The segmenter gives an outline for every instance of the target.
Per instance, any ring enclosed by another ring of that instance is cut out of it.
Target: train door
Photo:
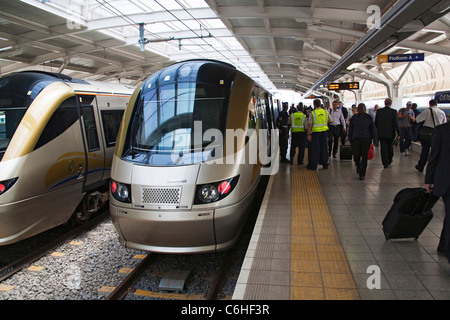
[[[78,95],[78,99],[80,104],[80,109],[82,120],[82,128],[84,136],[85,146],[86,161],[84,190],[89,190],[94,188],[97,184],[101,183],[105,168],[105,160],[104,147],[100,140],[99,119],[96,111],[97,109],[97,103],[95,95]]]
[[[50,118],[36,144],[32,154],[36,163],[40,165],[39,170],[45,171],[45,186],[47,190],[53,191],[74,185],[79,184],[81,193],[82,184],[84,177],[86,165],[85,160],[85,155],[83,143],[83,136],[80,130],[79,117],[76,98],[70,97],[61,103]],[[49,167],[46,166],[48,160]]]

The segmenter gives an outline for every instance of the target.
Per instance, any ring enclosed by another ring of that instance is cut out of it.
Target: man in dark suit
[[[438,247],[438,252],[443,252],[450,264],[450,165],[450,123],[437,126],[433,131],[431,145],[431,149],[428,166],[426,171],[424,188],[430,193],[432,192],[435,196],[442,197],[445,205],[445,216],[439,244]]]
[[[391,108],[392,101],[389,97],[385,101],[385,107],[378,110],[375,120],[375,125],[377,129],[378,136],[380,144],[380,150],[382,163],[385,169],[392,163],[394,154],[393,149],[393,142],[395,138],[395,134],[399,131],[399,126],[398,122],[397,111]]]

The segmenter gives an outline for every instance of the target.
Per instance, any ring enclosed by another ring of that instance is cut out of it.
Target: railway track
[[[37,260],[45,255],[50,251],[66,242],[71,239],[79,235],[86,230],[91,228],[103,220],[107,218],[109,211],[105,209],[101,212],[84,223],[74,228],[73,228],[54,239],[46,243],[14,261],[5,266],[0,269],[0,282],[8,278],[14,274],[21,270],[26,266]]]
[[[214,278],[211,285],[206,293],[202,294],[177,294],[169,293],[165,294],[160,292],[149,292],[151,291],[137,289],[133,287],[137,280],[141,277],[148,267],[156,258],[159,255],[154,253],[149,253],[128,275],[106,298],[106,300],[123,300],[126,296],[129,293],[162,299],[188,300],[192,299],[199,300],[220,300],[225,298],[225,295],[221,294],[221,290],[227,275],[231,268],[236,252],[235,248],[229,251],[228,251],[225,257],[224,257],[219,271],[214,274]]]
[[[231,249],[225,252],[200,255],[167,255],[151,253],[134,268],[128,275],[105,299],[112,300],[132,299],[128,294],[132,293],[132,295],[150,299],[171,300],[225,300],[231,298],[231,294],[223,293],[224,285],[230,274],[233,274],[233,267],[237,268],[239,273],[241,262],[242,264],[251,236],[259,207],[263,198],[268,179],[261,183],[259,196],[254,200],[255,204],[244,229],[236,245]],[[191,272],[189,276],[191,278],[190,287],[203,287],[199,290],[179,288],[173,292],[167,292],[167,290],[159,290],[156,284],[162,278],[161,273],[176,264],[180,264],[182,269],[191,267],[196,270]],[[211,263],[213,261],[220,266],[214,268],[213,274],[206,275],[200,271],[204,268],[201,264]],[[165,269],[159,272],[157,267],[152,268],[151,266],[158,258],[168,260],[163,263]],[[182,264],[175,261],[169,261],[168,258],[183,260],[192,259],[192,263],[186,263]],[[205,283],[196,285],[195,282],[201,283],[205,278],[209,278]],[[148,289],[140,289],[144,286],[148,286]],[[154,273],[153,279],[148,275]]]

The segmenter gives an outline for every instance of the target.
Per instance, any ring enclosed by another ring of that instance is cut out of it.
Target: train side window
[[[83,120],[86,136],[86,138],[88,146],[88,151],[90,152],[95,151],[100,149],[99,144],[97,129],[94,114],[93,107],[91,106],[82,106],[82,112]]]
[[[120,125],[124,111],[122,110],[111,110],[109,111],[101,111],[102,120],[106,146],[109,147],[115,146]]]
[[[60,135],[75,123],[78,119],[78,115],[75,97],[72,97],[65,100],[57,109],[51,117],[49,121],[43,131],[35,146],[35,150],[46,144]]]

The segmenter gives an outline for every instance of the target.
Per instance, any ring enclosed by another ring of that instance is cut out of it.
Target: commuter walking
[[[384,168],[388,168],[391,163],[392,163],[394,154],[393,149],[393,143],[396,134],[399,130],[398,119],[396,110],[391,109],[392,99],[388,98],[385,101],[385,107],[378,110],[375,120],[375,126],[377,129],[378,140],[380,145],[380,151],[382,163]]]
[[[416,119],[417,124],[423,123],[422,127],[429,128],[434,128],[438,126],[447,122],[447,119],[445,113],[437,107],[438,104],[436,100],[430,100],[429,104],[429,108],[423,111]],[[419,160],[415,167],[419,172],[423,172],[426,164],[427,164],[430,152],[431,144],[431,140],[423,138],[422,139],[418,138],[421,144],[421,152]]]
[[[335,159],[337,154],[338,148],[339,140],[342,134],[342,130],[346,131],[346,126],[345,119],[342,113],[338,108],[339,101],[335,100],[332,104],[332,109],[330,110],[331,122],[329,126],[328,149],[328,156],[330,157],[332,152]]]
[[[291,140],[290,159],[290,163],[292,166],[295,155],[297,146],[299,149],[298,160],[298,164],[301,165],[303,164],[305,152],[306,142],[306,133],[305,124],[306,116],[302,111],[298,111],[291,114],[289,121],[290,131],[291,129]]]
[[[412,106],[412,110],[416,119],[416,121],[412,124],[411,128],[412,134],[412,141],[416,142],[417,141],[417,118],[420,113],[422,113],[416,108],[418,107],[417,103],[413,103]]]
[[[438,126],[433,130],[431,142],[431,152],[429,158],[429,163],[426,170],[425,181],[424,187],[428,193],[433,193],[435,196],[443,198],[445,209],[445,216],[437,251],[444,254],[450,264],[450,165],[450,123],[445,123],[445,124]]]
[[[339,104],[338,108],[342,113],[343,114],[346,126],[346,127],[348,130],[348,126],[349,116],[347,108],[346,109],[341,101],[338,101],[338,105]],[[341,134],[341,144],[344,145],[345,145],[346,140],[347,136],[347,130],[344,130],[343,130]]]
[[[412,128],[412,124],[416,121],[414,112],[412,109],[412,102],[408,100],[406,108],[401,108],[398,112],[399,125],[400,133],[400,151],[402,156],[409,156],[409,152],[408,150],[411,145],[413,138],[411,128]]]
[[[328,169],[328,155],[327,151],[328,143],[328,125],[331,120],[328,112],[321,106],[321,102],[319,99],[315,99],[313,103],[314,105],[314,109],[311,114],[312,115],[311,120],[308,124],[307,128],[308,139],[311,143],[311,150],[308,151],[311,152],[311,162],[308,163],[307,170],[316,170],[319,164],[323,166],[323,169]]]
[[[357,167],[357,174],[359,174],[359,179],[364,181],[366,172],[368,159],[368,154],[371,143],[377,144],[377,132],[372,117],[366,113],[366,104],[360,103],[357,108],[358,113],[350,118],[348,137],[351,144],[354,161]]]

